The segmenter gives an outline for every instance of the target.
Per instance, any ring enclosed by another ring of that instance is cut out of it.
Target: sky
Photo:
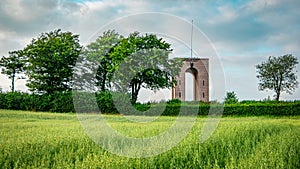
[[[197,43],[197,36],[192,49],[200,50],[194,57],[210,58],[210,77],[212,81],[210,89],[210,100],[222,100],[225,95],[217,94],[219,88],[224,88],[224,91],[234,91],[240,100],[263,100],[274,95],[273,91],[259,91],[257,75],[255,65],[264,61],[270,56],[280,56],[286,54],[292,54],[300,60],[300,0],[226,0],[217,0],[213,1],[205,0],[196,1],[192,0],[166,0],[162,1],[154,0],[136,1],[106,0],[0,0],[0,57],[7,56],[9,51],[23,49],[33,38],[37,38],[41,33],[60,29],[80,35],[80,41],[82,45],[88,44],[93,38],[98,36],[106,28],[114,28],[122,33],[128,33],[136,28],[146,32],[157,32],[157,30],[167,30],[167,35],[161,34],[173,43],[174,50],[173,57],[189,57],[187,43],[190,35],[189,28],[192,19],[196,30],[209,45]],[[298,87],[292,95],[282,93],[281,99],[286,100],[300,99],[300,91]],[[10,89],[10,80],[0,73],[0,87],[6,91]],[[16,90],[25,90],[25,80],[16,80]],[[300,77],[300,67],[298,63],[297,69],[298,82]],[[174,40],[171,35],[185,38]],[[213,49],[215,53],[210,53],[207,48]],[[156,95],[161,98],[161,93]],[[171,18],[174,22],[167,20]]]

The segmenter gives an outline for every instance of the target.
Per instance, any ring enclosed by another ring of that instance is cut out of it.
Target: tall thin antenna
[[[193,21],[192,19],[192,24],[191,37],[191,57],[190,57],[191,59],[190,63],[190,67],[193,68],[193,64],[192,60],[193,54],[192,55],[193,51],[192,52],[193,44]]]
[[[192,19],[192,23],[191,36],[191,58],[192,60],[192,55],[193,41],[193,21]]]

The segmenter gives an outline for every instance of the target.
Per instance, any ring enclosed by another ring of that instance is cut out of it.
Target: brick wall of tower
[[[191,59],[189,58],[185,58],[184,61],[180,74],[176,77],[177,83],[177,84],[172,90],[172,98],[176,98],[181,100],[184,101],[186,96],[185,86],[187,82],[185,82],[185,72],[189,72],[195,75],[195,83],[194,96],[195,100],[197,100],[207,102],[209,101],[209,59],[207,58],[195,58]],[[194,63],[193,64],[193,68],[190,67],[190,62]]]

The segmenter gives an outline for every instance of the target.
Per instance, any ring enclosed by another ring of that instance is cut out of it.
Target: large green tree
[[[113,62],[111,70],[117,71],[114,81],[116,88],[124,91],[128,90],[131,95],[132,102],[136,103],[139,92],[142,87],[150,89],[155,89],[168,88],[174,86],[176,82],[171,78],[176,76],[179,72],[180,68],[182,64],[182,61],[176,59],[170,60],[169,55],[172,50],[170,44],[166,42],[162,39],[153,34],[142,35],[138,32],[134,32],[120,42],[114,49],[111,55]]]
[[[83,52],[83,53],[88,61],[98,64],[97,65],[96,82],[95,82],[97,86],[99,86],[101,91],[103,91],[110,87],[111,87],[110,84],[113,73],[111,70],[112,66],[113,62],[112,64],[113,59],[110,55],[113,51],[115,46],[124,38],[120,35],[114,30],[109,30],[107,31],[106,31],[93,42],[92,42],[88,45],[86,47]]]
[[[11,79],[11,91],[14,92],[15,88],[15,81],[17,77],[17,74],[22,73],[24,70],[24,61],[22,51],[18,50],[20,51],[15,51],[9,52],[9,56],[7,57],[3,56],[0,60],[0,65],[2,68],[2,73],[8,76],[9,79]],[[22,78],[22,76],[21,76],[17,78]]]
[[[270,56],[267,61],[263,62],[260,64],[256,65],[258,75],[256,76],[259,80],[259,90],[263,90],[268,89],[273,90],[275,93],[275,101],[279,101],[280,96],[281,92],[285,91],[286,92],[290,94],[298,87],[298,83],[295,69],[297,64],[298,64],[298,61],[296,57],[290,54],[287,54],[282,56],[276,57]]]
[[[58,30],[52,31],[48,33],[42,33],[37,39],[33,39],[29,45],[23,50],[29,65],[26,66],[26,72],[25,72],[28,77],[27,85],[31,91],[41,93],[46,93],[51,94],[57,91],[67,91],[71,89],[70,85],[73,72],[74,66],[82,48],[79,42],[79,35],[74,35],[70,32],[62,32],[59,28]]]

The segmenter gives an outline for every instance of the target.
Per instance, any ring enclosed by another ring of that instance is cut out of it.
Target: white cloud
[[[239,13],[238,12],[240,11],[236,11],[239,9],[235,9],[229,6],[219,6],[218,8],[217,6],[218,14],[219,15],[216,15],[210,19],[209,18],[208,23],[214,25],[214,24],[218,24],[230,22],[234,21],[237,17],[238,18]]]
[[[53,5],[52,3],[56,3],[56,1],[51,0],[46,2],[36,1],[27,1],[27,2],[23,0],[10,0],[2,2],[4,11],[8,16],[17,21],[26,22],[33,20],[40,16],[41,13],[44,13],[49,10],[50,6],[54,6]]]
[[[266,9],[267,8],[268,8],[280,5],[282,2],[285,3],[287,3],[279,0],[251,0],[253,1],[249,1],[249,3],[244,7],[247,9],[253,12],[260,12]]]

